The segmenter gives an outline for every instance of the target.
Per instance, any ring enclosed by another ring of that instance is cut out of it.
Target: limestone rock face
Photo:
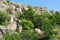
[[[10,23],[7,28],[8,29],[15,31],[17,26],[16,22],[14,20],[14,15],[9,15],[11,16]]]
[[[0,24],[0,31],[3,35],[4,34],[8,31],[7,30],[6,26],[1,26]]]
[[[12,9],[12,13],[15,13],[15,12],[21,12],[21,13],[24,13],[22,11],[23,10],[23,7],[25,10],[28,10],[30,6],[29,5],[25,5],[25,4],[19,4],[19,3],[15,3],[15,2],[9,2],[8,4],[7,0],[0,0],[0,11],[2,11],[5,12],[7,8],[11,8]],[[50,11],[46,7],[34,7],[34,6],[31,6],[36,13],[46,12],[50,13]],[[17,9],[15,10],[15,9]],[[18,10],[16,11],[16,10]],[[17,7],[16,7],[17,6]]]
[[[23,30],[21,24],[19,27],[19,32],[23,32],[21,31]]]
[[[15,31],[16,29],[16,23],[12,23],[6,28],[11,31]]]

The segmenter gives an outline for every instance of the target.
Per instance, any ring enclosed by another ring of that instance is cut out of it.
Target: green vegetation
[[[32,30],[24,30],[20,33],[12,34],[8,32],[5,34],[3,39],[1,40],[5,39],[3,40],[48,40],[50,37],[47,35],[43,35],[37,34]]]
[[[25,30],[20,33],[20,38],[21,36],[22,40],[35,40],[36,34],[31,30]]]
[[[15,7],[18,8],[19,8],[19,5],[15,4]]]
[[[8,25],[10,21],[10,16],[6,13],[0,11],[0,25]]]
[[[23,28],[25,28],[29,30],[30,29],[38,28],[44,31],[44,34],[43,34],[44,36],[40,36],[38,34],[39,38],[42,37],[42,40],[44,40],[45,37],[49,37],[49,40],[54,40],[54,37],[55,37],[54,35],[55,35],[55,32],[57,32],[57,31],[53,31],[53,29],[55,29],[55,27],[56,25],[60,25],[60,13],[59,12],[56,12],[50,15],[49,13],[46,12],[43,12],[41,14],[35,14],[35,13],[31,7],[28,10],[25,10],[23,9],[23,14],[20,14],[20,13],[17,14],[17,17],[18,19],[22,20],[22,26],[23,26]],[[37,40],[40,40],[40,39],[37,39]],[[31,28],[32,26],[33,28]],[[47,38],[46,40],[48,40]],[[33,23],[33,25],[32,24]],[[33,26],[34,25],[34,27]],[[26,30],[26,31],[28,31]],[[45,33],[47,33],[45,34]],[[30,20],[30,21],[29,21]],[[30,23],[31,23],[31,24]],[[28,33],[28,32],[27,32]],[[27,40],[27,39],[26,40]]]
[[[32,21],[24,19],[23,20],[22,18],[21,23],[23,27],[23,29],[33,29],[34,27],[34,23],[33,25]]]
[[[21,40],[20,36],[17,34],[12,34],[8,32],[3,36],[5,37],[1,40],[5,39],[3,40]]]
[[[7,8],[6,11],[7,13],[11,14],[12,13],[12,9],[11,8]]]
[[[13,34],[7,33],[4,35],[4,39],[7,40],[54,40],[54,39],[56,35],[55,33],[58,31],[54,31],[56,25],[60,25],[60,13],[58,12],[56,12],[52,14],[50,14],[46,12],[39,13],[35,14],[35,10],[34,12],[33,10],[30,6],[28,10],[24,10],[23,8],[22,12],[23,10],[23,14],[19,13],[20,12],[16,13],[16,17],[19,21],[20,20],[22,21],[18,24],[21,24],[23,28],[22,32],[20,34],[18,31],[18,34]],[[10,21],[10,18],[8,14],[9,13],[13,12],[12,11],[9,7],[6,11],[8,12],[6,13],[0,12],[0,25],[8,25]],[[37,34],[34,29],[34,28],[38,28],[43,31],[45,32],[42,34]],[[17,4],[16,7],[18,7]]]
[[[60,25],[60,13],[58,12],[57,11],[54,15],[55,19],[57,25]]]

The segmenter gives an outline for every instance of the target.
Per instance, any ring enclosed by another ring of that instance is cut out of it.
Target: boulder
[[[22,32],[22,26],[20,24],[19,28],[19,32]]]
[[[34,29],[37,34],[42,34],[42,31],[38,28],[36,28]]]

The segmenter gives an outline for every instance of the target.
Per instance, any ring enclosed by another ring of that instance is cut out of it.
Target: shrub
[[[12,9],[11,8],[7,8],[6,11],[7,13],[11,14],[12,13]]]
[[[15,14],[17,19],[21,19],[20,20],[25,18],[24,15],[19,12],[18,12]]]
[[[23,30],[20,34],[21,39],[24,40],[49,40],[50,36],[49,38],[49,35],[43,34],[44,35],[36,34],[35,32],[31,30]]]
[[[33,20],[33,18],[35,14],[33,13],[35,13],[31,7],[29,7],[29,9],[24,11],[24,14],[23,14],[25,18],[26,19]]]
[[[57,11],[54,15],[55,20],[57,25],[60,25],[60,13],[58,12]]]
[[[0,25],[8,25],[10,21],[10,16],[6,13],[0,11]]]
[[[33,22],[35,28],[40,28],[41,30],[42,25],[42,21],[40,17],[41,16],[36,14],[33,18],[32,22]]]
[[[20,36],[17,34],[12,34],[8,32],[4,35],[4,39],[7,40],[21,40]]]
[[[21,23],[23,27],[23,29],[33,29],[34,27],[34,25],[31,20],[22,19],[21,22]]]
[[[18,8],[19,8],[19,5],[15,4],[15,7]]]
[[[31,30],[25,30],[20,33],[20,38],[21,36],[22,40],[35,40],[36,34]]]

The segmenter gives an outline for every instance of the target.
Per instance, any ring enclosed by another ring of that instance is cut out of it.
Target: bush
[[[8,25],[10,21],[10,16],[6,13],[0,11],[0,25]]]
[[[11,8],[7,8],[6,11],[7,13],[11,14],[12,13],[12,9]]]
[[[24,19],[23,20],[22,18],[21,23],[23,27],[23,29],[33,29],[34,27],[34,23],[33,25],[32,21]]]
[[[19,8],[19,5],[15,4],[15,7],[18,8]]]
[[[20,33],[20,38],[21,36],[22,40],[35,40],[36,34],[31,30],[25,30]]]
[[[57,11],[54,15],[55,20],[57,25],[60,25],[60,13],[58,12]]]
[[[35,13],[30,6],[29,9],[24,11],[23,17],[24,15],[25,19],[33,20],[33,18],[35,14],[33,13]]]
[[[17,19],[21,19],[20,20],[25,18],[24,15],[19,12],[18,12],[15,14]]]
[[[42,25],[42,21],[40,17],[41,16],[36,14],[33,18],[32,22],[33,22],[35,28],[40,28],[41,30]]]
[[[23,30],[20,34],[21,39],[24,40],[49,40],[50,36],[49,38],[49,35],[43,34],[44,35],[36,34],[35,32],[31,30]]]
[[[56,24],[54,19],[52,15],[46,13],[41,15],[40,16],[40,17],[42,21],[42,29],[50,35],[53,34],[53,32],[51,31],[54,27]],[[50,33],[51,33],[52,34],[50,34]]]
[[[8,32],[5,34],[3,39],[8,40],[21,40],[20,36],[17,34],[12,34]]]

